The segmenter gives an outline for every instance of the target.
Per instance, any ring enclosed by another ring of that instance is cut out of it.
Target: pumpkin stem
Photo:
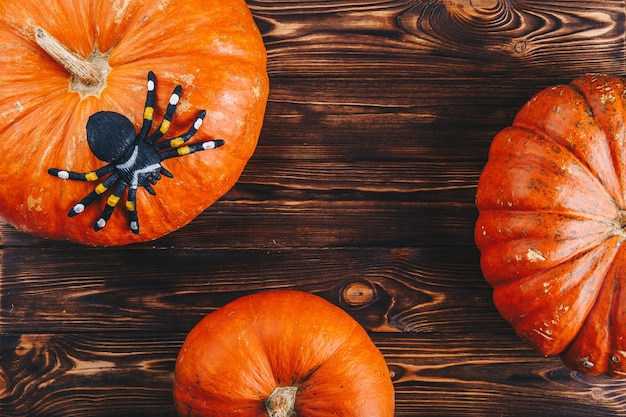
[[[298,388],[297,386],[285,386],[281,387],[278,387],[273,391],[265,402],[265,406],[269,417],[290,417],[295,415],[295,409],[296,395]]]
[[[85,95],[97,95],[104,88],[106,77],[110,69],[107,62],[108,55],[104,55],[98,52],[97,48],[89,57],[85,58],[71,51],[44,29],[40,27],[35,27],[35,39],[37,43],[50,57],[63,66],[72,77],[71,90],[79,92]]]

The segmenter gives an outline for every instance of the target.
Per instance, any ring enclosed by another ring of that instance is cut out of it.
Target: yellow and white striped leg
[[[154,73],[151,70],[148,74],[146,99],[144,108],[143,123],[138,135],[139,140],[142,140],[146,138],[151,128],[154,116],[154,108],[156,100],[156,78]]]
[[[139,228],[138,215],[136,209],[136,194],[137,188],[131,187],[129,189],[126,204],[128,215],[128,223],[131,230],[134,234],[139,234]]]
[[[80,201],[72,207],[68,214],[69,218],[82,213],[84,209],[95,201],[113,185],[118,179],[118,175],[113,174],[101,183],[90,193]]]
[[[175,88],[170,97],[168,105],[162,121],[156,131],[149,136],[146,141],[147,144],[152,145],[156,143],[169,129],[173,117],[182,94],[182,87],[179,85],[175,87]]]
[[[105,227],[113,212],[116,206],[120,201],[122,192],[126,189],[127,185],[124,181],[120,181],[112,192],[107,199],[107,202],[100,216],[97,220],[94,225],[94,230],[98,231]]]

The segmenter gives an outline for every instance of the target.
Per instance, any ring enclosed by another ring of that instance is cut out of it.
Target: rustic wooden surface
[[[519,107],[538,90],[588,71],[624,74],[624,1],[509,1],[495,0],[383,1],[330,0],[298,1],[248,1],[266,41],[272,88],[263,132],[256,152],[236,187],[187,227],[157,241],[125,248],[96,249],[40,240],[1,225],[0,314],[0,416],[174,416],[171,388],[175,358],[186,333],[208,312],[243,294],[274,288],[293,288],[316,293],[345,308],[372,333],[393,372],[397,398],[396,416],[626,416],[626,382],[584,376],[565,369],[557,357],[545,358],[526,347],[499,316],[491,301],[491,290],[481,277],[478,252],[473,243],[473,228],[477,213],[473,203],[477,181],[493,135],[511,122]],[[355,284],[376,290],[376,301],[365,307],[351,305]]]

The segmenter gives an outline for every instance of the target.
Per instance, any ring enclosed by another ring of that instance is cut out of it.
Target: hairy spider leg
[[[139,226],[138,215],[136,210],[137,206],[136,198],[137,194],[137,190],[139,187],[138,183],[134,182],[128,186],[128,191],[126,201],[126,205],[128,216],[128,223],[129,227],[134,234],[139,234]],[[144,189],[145,189],[152,195],[156,195],[156,191],[152,188],[150,184],[143,184]],[[157,183],[159,177],[154,176],[149,180],[153,185]],[[170,172],[166,170],[161,166],[161,172],[168,176],[173,176]]]
[[[136,209],[136,197],[137,187],[130,187],[127,196],[126,206],[128,214],[128,223],[131,230],[134,234],[139,234],[139,228],[138,215]]]
[[[144,140],[147,136],[151,128],[154,116],[154,108],[156,100],[156,78],[154,73],[151,70],[148,74],[146,99],[144,108],[143,123],[136,140],[140,141]]]
[[[179,136],[172,139],[163,141],[157,144],[154,148],[157,152],[163,150],[173,148],[177,148],[181,146],[197,133],[198,130],[201,126],[206,115],[206,110],[201,110],[198,114],[194,122],[187,132]]]
[[[225,144],[224,140],[219,139],[217,140],[212,140],[196,143],[182,147],[168,150],[159,154],[161,161],[172,158],[184,156],[196,152],[210,149],[214,149],[221,146]]]
[[[49,174],[65,180],[94,181],[111,172],[114,170],[113,164],[109,164],[94,171],[83,173],[53,168],[48,169]]]
[[[128,186],[126,182],[120,181],[116,186],[112,192],[107,198],[107,202],[103,210],[99,219],[95,222],[94,226],[94,230],[98,231],[105,227],[121,197],[122,193]]]
[[[167,108],[162,120],[158,128],[146,139],[146,143],[151,146],[155,144],[169,129],[173,117],[182,94],[182,87],[178,85],[171,94]]]
[[[116,172],[111,175],[102,182],[96,186],[96,188],[80,201],[72,207],[68,214],[69,217],[72,217],[83,212],[85,208],[91,204],[95,201],[113,185],[119,180],[119,176]]]
[[[161,142],[154,147],[158,151],[164,150],[165,151],[158,154],[161,161],[172,158],[187,155],[198,151],[217,148],[224,145],[225,141],[220,139],[205,141],[185,146],[183,146],[189,139],[195,135],[201,126],[206,115],[206,111],[202,110],[198,114],[195,121],[186,133],[173,139]]]

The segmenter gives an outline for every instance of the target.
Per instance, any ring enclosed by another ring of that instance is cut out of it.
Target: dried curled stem
[[[93,85],[97,84],[102,78],[102,73],[95,64],[75,53],[71,51],[41,27],[36,27],[35,32],[35,38],[38,45],[52,58],[60,64],[73,76],[81,80],[84,84]]]
[[[92,54],[87,57],[83,57],[69,49],[41,27],[35,27],[35,39],[38,45],[53,59],[65,68],[65,69],[71,76],[71,83],[70,90],[78,92],[83,96],[92,95],[97,95],[103,90],[106,83],[106,78],[110,70],[108,63],[109,54],[101,54],[96,46]]]

